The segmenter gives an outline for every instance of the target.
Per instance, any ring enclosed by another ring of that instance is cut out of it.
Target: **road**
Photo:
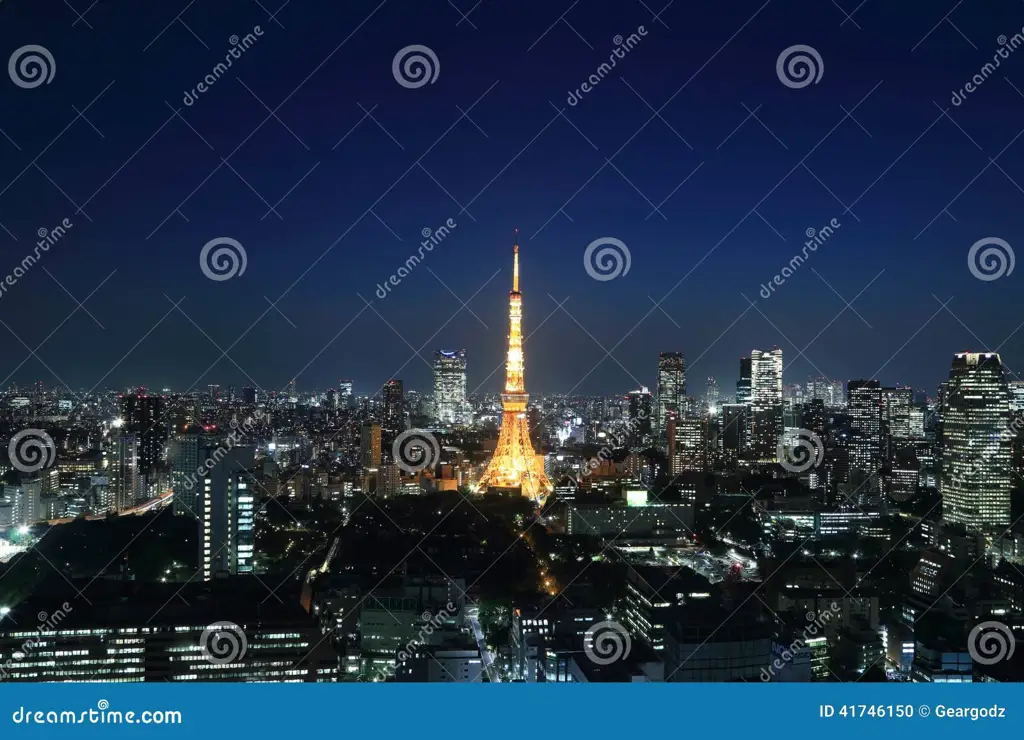
[[[489,681],[493,683],[501,682],[497,671],[494,666],[494,658],[487,646],[482,628],[479,621],[479,608],[471,606],[467,608],[467,617],[473,632]]]

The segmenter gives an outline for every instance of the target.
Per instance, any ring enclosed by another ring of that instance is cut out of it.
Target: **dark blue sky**
[[[433,349],[466,348],[470,387],[499,390],[505,339],[513,227],[520,228],[527,341],[527,385],[534,392],[614,393],[654,382],[658,351],[683,350],[691,363],[691,392],[700,393],[709,374],[731,393],[739,357],[753,348],[783,347],[787,384],[821,373],[839,379],[871,376],[935,390],[956,350],[1000,348],[1011,369],[1023,364],[1021,321],[1019,271],[990,282],[973,278],[966,259],[972,243],[990,236],[1021,246],[1024,166],[1024,88],[1024,51],[1015,51],[957,108],[949,101],[1024,23],[1024,3],[1006,0],[955,3],[795,0],[672,3],[657,20],[663,1],[481,0],[467,20],[446,0],[291,0],[276,16],[281,0],[99,1],[81,21],[63,0],[5,0],[0,6],[0,57],[32,43],[50,50],[57,70],[51,83],[26,90],[0,78],[0,222],[0,271],[7,275],[31,249],[35,232],[70,218],[74,228],[0,298],[1,379],[88,388],[137,384],[180,389],[215,382],[280,389],[297,373],[299,387],[327,387],[346,376],[366,393],[394,374],[415,389],[428,390]],[[237,239],[248,254],[245,274],[220,282],[205,278],[198,263],[201,247],[218,236]],[[604,282],[589,278],[582,260],[587,245],[601,237],[619,238],[631,252],[629,274]],[[780,83],[775,62],[783,50],[798,43],[816,48],[825,67],[819,82],[796,90]],[[391,75],[394,54],[413,43],[431,48],[441,64],[436,82],[411,90]],[[417,249],[421,232],[451,218],[459,225],[382,301],[374,293]],[[835,218],[842,227],[766,300],[758,293],[802,248],[805,232]],[[263,36],[189,107],[181,99],[229,53],[231,35],[245,36],[258,24]],[[577,105],[565,103],[574,91],[642,24],[647,34]],[[54,279],[81,301],[114,270],[81,311]],[[67,319],[32,359],[23,359]],[[845,305],[883,271],[848,310]],[[471,0],[451,0],[468,13]]]

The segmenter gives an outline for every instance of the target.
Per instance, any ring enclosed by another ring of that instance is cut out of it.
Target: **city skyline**
[[[901,684],[1008,683],[1024,676],[1024,349],[1017,254],[1024,243],[1024,0],[903,4],[854,0],[645,1],[335,0],[136,3],[0,0],[0,212],[0,525],[0,682],[521,683],[887,683],[905,699]],[[930,705],[888,705],[890,718],[928,715]],[[848,716],[838,693],[819,708],[820,719]],[[977,696],[955,708],[973,713],[990,702]],[[859,716],[884,717],[873,702]]]

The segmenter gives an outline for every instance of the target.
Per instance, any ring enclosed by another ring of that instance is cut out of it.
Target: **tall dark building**
[[[138,469],[140,473],[146,474],[164,460],[165,447],[169,437],[169,420],[166,416],[164,398],[160,396],[140,394],[124,395],[121,400],[121,416],[123,423],[122,434],[134,435],[138,442]]]
[[[750,407],[746,404],[736,403],[734,404],[724,404],[720,410],[720,426],[719,435],[723,455],[728,464],[734,464],[747,452],[749,444],[750,416]]]
[[[752,373],[752,363],[750,357],[741,357],[739,379],[736,385],[736,403],[750,405],[752,396],[752,387],[751,383]]]
[[[659,355],[658,374],[658,413],[657,422],[659,431],[664,433],[667,423],[667,416],[669,412],[683,413],[686,394],[686,362],[683,352],[664,352]]]
[[[382,444],[386,452],[390,453],[391,447],[395,439],[404,430],[405,408],[404,390],[403,381],[396,379],[391,379],[385,383],[381,390],[382,400],[381,425],[382,433]]]
[[[630,449],[639,450],[646,448],[652,443],[652,398],[648,389],[644,387],[638,390],[631,391],[628,396],[628,429],[627,442]]]
[[[243,387],[243,403],[247,405],[255,405],[257,402],[257,389],[253,387]]]

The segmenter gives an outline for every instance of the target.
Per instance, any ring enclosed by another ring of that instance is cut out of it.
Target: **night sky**
[[[234,0],[100,1],[78,0],[1,0],[1,59],[28,44],[44,46],[56,62],[51,83],[27,89],[0,75],[0,278],[32,251],[36,232],[69,218],[74,227],[0,298],[0,386],[38,382],[80,390],[141,384],[183,390],[216,382],[278,390],[296,375],[299,389],[325,388],[351,377],[362,394],[397,376],[410,388],[429,392],[434,349],[467,349],[470,389],[500,390],[514,227],[520,228],[527,362],[527,388],[534,393],[612,394],[655,383],[658,352],[681,349],[690,361],[690,393],[702,393],[709,374],[731,395],[740,357],[754,348],[783,348],[786,384],[821,374],[837,379],[871,377],[935,391],[956,351],[998,348],[1011,369],[1024,365],[1020,269],[993,281],[977,280],[967,265],[970,245],[989,236],[1024,244],[1024,49],[1015,51],[957,107],[950,100],[1024,23],[1021,0],[924,1],[731,0],[724,2],[647,0],[384,0]],[[246,249],[246,272],[221,282],[205,278],[198,259],[204,244],[220,236],[235,239]],[[631,253],[629,274],[598,282],[583,268],[586,245],[604,236],[621,240]],[[429,47],[440,61],[436,81],[414,88],[398,85],[391,68],[396,52],[412,44]],[[820,80],[799,89],[782,84],[775,68],[780,52],[796,44],[814,47],[824,63]],[[451,218],[458,226],[382,300],[376,291],[418,248],[423,228],[436,229]],[[759,293],[803,247],[807,228],[820,229],[835,218],[842,226],[766,300]],[[182,100],[255,25],[263,35],[188,107]],[[641,25],[646,35],[574,106],[566,99]]]

